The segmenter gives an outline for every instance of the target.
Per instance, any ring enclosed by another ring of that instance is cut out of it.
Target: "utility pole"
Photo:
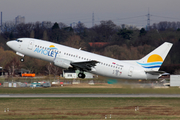
[[[150,16],[151,16],[149,11],[149,7],[148,10],[148,14],[146,15],[147,17],[147,30],[149,30],[150,26]]]
[[[92,28],[94,25],[94,11],[92,14]]]
[[[2,11],[1,13],[1,23],[0,30],[0,34],[2,31]]]

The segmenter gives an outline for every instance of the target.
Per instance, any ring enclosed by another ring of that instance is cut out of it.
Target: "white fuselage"
[[[10,41],[6,44],[9,46],[15,51],[24,55],[40,59],[47,61],[52,62],[57,58],[62,58],[68,60],[72,62],[79,62],[95,60],[96,61],[100,61],[93,68],[93,70],[87,72],[90,72],[99,75],[116,78],[131,79],[153,79],[158,78],[158,76],[154,76],[146,73],[144,68],[138,64],[134,61],[122,61],[115,59],[92,53],[81,50],[54,43],[46,41],[29,38],[22,38],[22,41],[16,41],[18,40]],[[52,48],[54,49],[49,49]]]

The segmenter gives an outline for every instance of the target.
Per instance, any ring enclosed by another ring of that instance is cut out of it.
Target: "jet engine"
[[[56,57],[56,59],[54,61],[54,65],[58,66],[59,67],[67,69],[73,66],[70,65],[70,63],[71,61],[61,58]]]

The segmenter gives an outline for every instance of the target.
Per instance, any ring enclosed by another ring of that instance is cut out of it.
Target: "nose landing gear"
[[[23,62],[24,62],[24,58],[21,58],[20,61]]]

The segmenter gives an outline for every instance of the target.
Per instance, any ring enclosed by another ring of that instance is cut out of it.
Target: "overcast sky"
[[[73,22],[77,22],[80,21],[84,23],[88,27],[92,27],[92,14],[94,11],[94,16],[95,24],[99,24],[101,20],[113,20],[114,23],[118,25],[122,24],[126,24],[135,25],[139,27],[145,27],[147,23],[147,19],[148,9],[149,8],[151,16],[151,23],[157,23],[161,21],[180,21],[180,0],[0,0],[0,9],[3,13],[3,22],[13,20],[17,15],[25,16],[26,23],[30,22],[43,21],[62,22],[68,25]],[[122,19],[126,17],[128,19]]]

